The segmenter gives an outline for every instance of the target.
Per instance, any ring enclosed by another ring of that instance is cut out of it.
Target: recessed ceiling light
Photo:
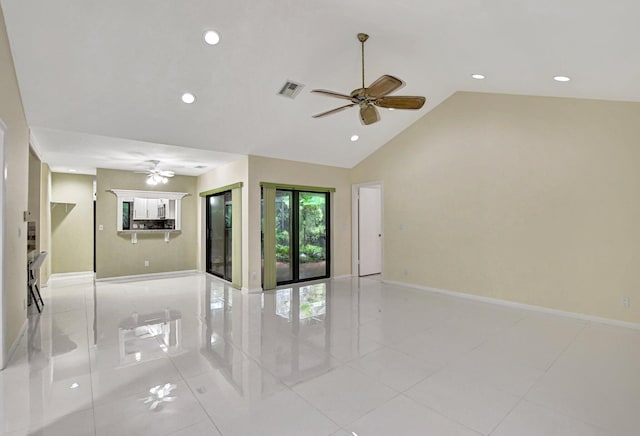
[[[204,39],[206,43],[210,45],[214,45],[218,44],[220,40],[220,36],[217,32],[212,30],[209,30],[204,33]]]
[[[569,78],[571,77],[563,76],[558,75],[553,77],[554,80],[560,82],[568,82],[572,79]]]
[[[68,172],[71,172],[74,173],[78,171],[75,169],[69,169]]]
[[[389,108],[389,111],[393,111],[396,109],[394,108]]]
[[[193,94],[189,93],[184,93],[181,98],[183,102],[187,104],[191,104],[195,101],[195,97]]]
[[[474,79],[476,79],[481,80],[486,78],[487,77],[481,74],[473,74],[470,76]]]
[[[353,142],[357,141],[359,138],[359,136],[357,135],[352,135],[350,139]]]

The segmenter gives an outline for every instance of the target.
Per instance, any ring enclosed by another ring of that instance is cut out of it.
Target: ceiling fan
[[[425,97],[419,96],[389,96],[389,94],[404,86],[404,82],[396,77],[389,75],[383,75],[371,84],[368,88],[365,87],[364,72],[364,44],[370,36],[363,33],[358,33],[357,38],[361,42],[362,64],[362,87],[354,90],[348,95],[326,90],[319,89],[313,90],[311,92],[351,101],[345,105],[313,116],[313,118],[318,118],[333,114],[357,105],[360,107],[360,119],[363,125],[370,125],[380,120],[380,116],[375,106],[393,109],[409,109],[416,110],[421,108],[426,101]]]
[[[152,185],[156,185],[161,183],[165,184],[168,182],[168,178],[174,177],[175,174],[174,171],[166,170],[160,170],[158,167],[160,162],[157,160],[150,160],[146,162],[153,164],[151,168],[145,171],[135,171],[135,173],[147,174],[147,184]]]

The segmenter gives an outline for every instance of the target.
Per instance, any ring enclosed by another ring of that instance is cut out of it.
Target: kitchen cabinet
[[[152,219],[150,220],[161,219],[168,219],[173,218],[168,214],[169,210],[169,199],[139,198],[135,197],[133,201],[134,205],[133,210],[133,219],[136,220]]]

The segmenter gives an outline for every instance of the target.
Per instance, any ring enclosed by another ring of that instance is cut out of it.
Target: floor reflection
[[[331,330],[330,315],[331,289],[326,282],[300,285],[258,294],[245,294],[212,278],[207,285],[204,308],[205,330],[202,354],[212,362],[212,366],[220,369],[231,384],[239,391],[243,391],[243,380],[249,378],[241,372],[249,368],[238,358],[238,353],[246,353],[285,384],[294,384],[327,371],[331,368]]]
[[[219,369],[233,387],[239,392],[243,393],[243,369],[242,360],[237,358],[242,348],[242,312],[244,300],[241,291],[235,289],[223,282],[214,279],[207,281],[205,299],[203,319],[205,320],[204,327],[204,339],[201,349],[201,354],[210,361],[213,367]]]
[[[176,310],[166,309],[162,312],[158,312],[140,315],[136,312],[121,321],[118,330],[120,364],[125,365],[134,364],[163,357],[163,353],[180,353],[182,343],[182,330],[181,326],[182,314]]]

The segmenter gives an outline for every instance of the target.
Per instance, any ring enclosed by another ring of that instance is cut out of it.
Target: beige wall
[[[40,251],[46,251],[50,254],[45,258],[45,261],[40,269],[40,282],[42,286],[47,285],[51,272],[51,208],[50,204],[51,200],[51,172],[49,167],[46,163],[42,163],[40,181],[41,185],[40,190],[40,217],[39,236]]]
[[[27,188],[28,184],[29,135],[4,22],[4,17],[0,8],[0,118],[6,125],[8,129],[5,139],[5,161],[8,169],[5,187],[5,224],[3,267],[4,265],[3,287],[4,339],[4,351],[8,350],[17,338],[26,318],[26,267],[27,263],[26,244],[26,224],[23,218],[23,212],[27,210],[28,204]]]
[[[238,160],[212,170],[198,177],[197,182],[197,192],[200,193],[241,182],[243,183],[242,192],[242,236],[247,235],[248,227],[248,215],[246,212],[248,209],[248,157],[244,156]],[[205,218],[204,198],[198,198],[197,207],[198,205],[197,214],[198,219],[197,226],[198,231],[197,235],[198,259],[198,270],[203,271],[205,270],[204,260],[206,255],[205,232],[204,234]],[[247,283],[248,277],[248,256],[242,256],[243,261],[242,268],[242,283]],[[242,237],[242,253],[248,253],[248,237]]]
[[[85,175],[61,173],[53,173],[51,177],[52,182],[51,211],[51,261],[52,273],[93,272],[93,183],[94,177],[90,175]]]
[[[97,169],[97,191],[96,214],[97,225],[103,225],[103,230],[96,233],[96,278],[103,278],[175,271],[193,270],[197,269],[197,245],[196,240],[197,228],[197,177],[175,176],[165,185],[151,186],[146,183],[146,176],[128,171]],[[138,233],[138,244],[132,244],[130,234],[117,234],[117,205],[116,196],[110,189],[183,192],[190,194],[182,199],[182,232],[171,233],[170,243],[164,242],[164,234],[146,234]],[[144,260],[149,260],[149,267],[144,266]]]
[[[466,93],[457,93],[352,170],[353,183],[380,180],[384,181],[384,278],[393,280],[627,321],[640,322],[640,125],[640,104],[552,98]],[[631,308],[622,308],[621,295],[631,296]]]
[[[249,156],[249,199],[248,216],[249,222],[248,235],[249,271],[248,289],[257,289],[261,287],[261,230],[260,226],[261,220],[260,198],[261,198],[260,182],[265,182],[336,188],[336,192],[332,194],[331,235],[331,276],[347,275],[351,273],[351,186],[349,178],[349,169],[254,156]]]
[[[38,230],[36,233],[36,252],[40,251],[40,245],[39,241],[40,237],[39,227],[40,223],[40,203],[41,197],[40,193],[41,185],[40,181],[41,173],[41,162],[37,155],[31,150],[29,152],[29,170],[28,175],[29,179],[28,184],[28,206],[29,216],[28,220],[36,223],[36,227]]]

